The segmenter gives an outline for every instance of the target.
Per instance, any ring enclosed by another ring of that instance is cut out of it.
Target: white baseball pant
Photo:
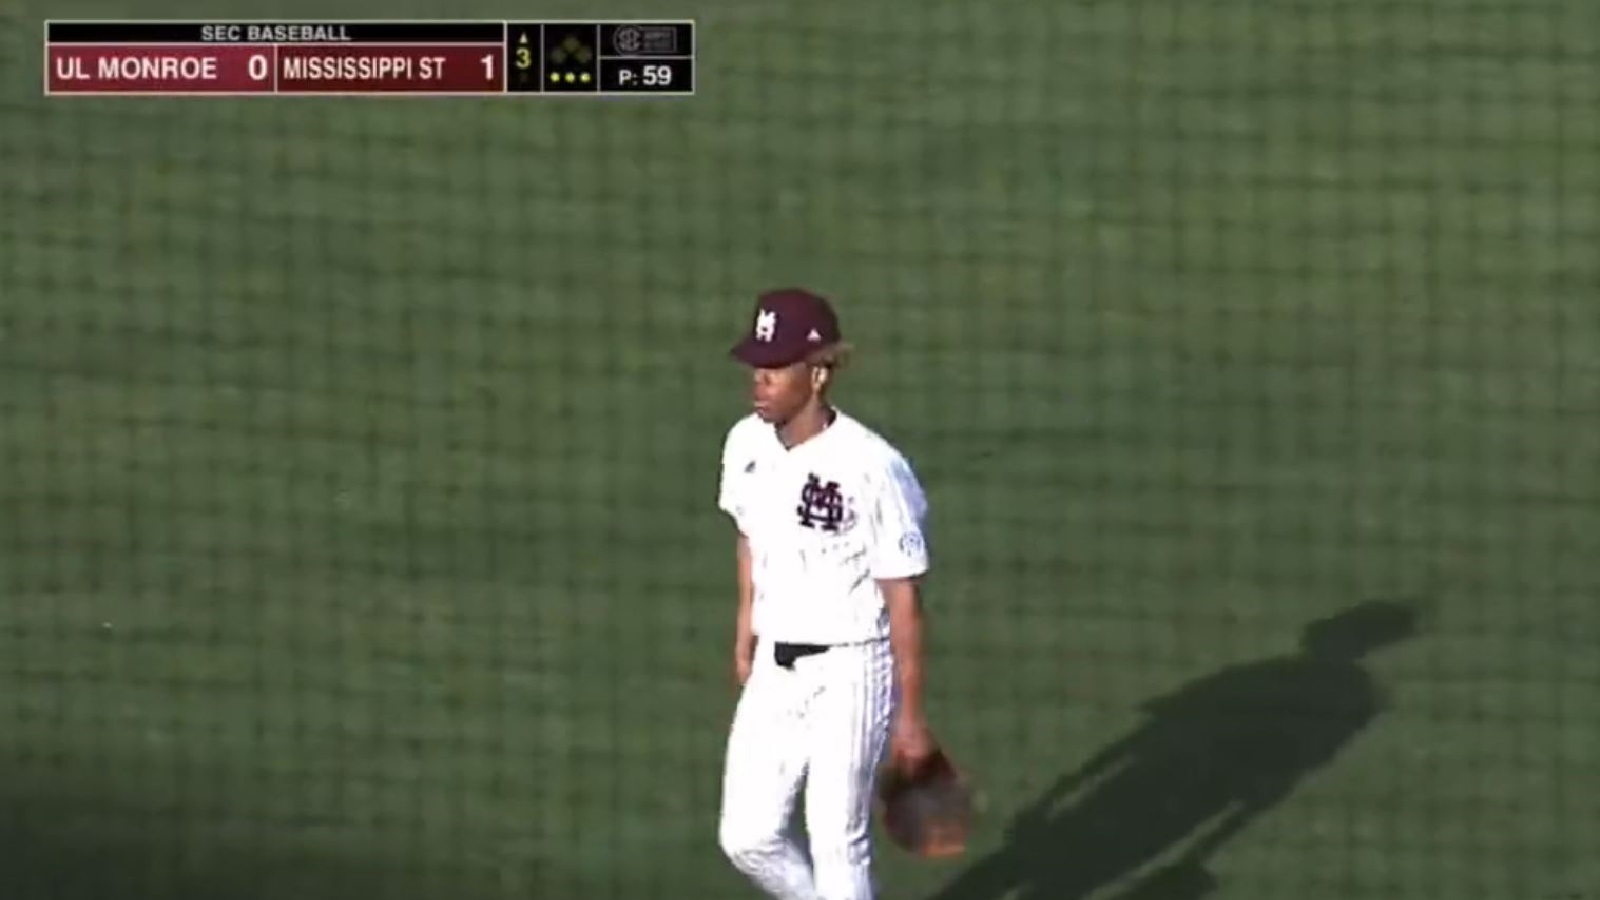
[[[895,696],[892,655],[886,639],[867,643],[835,646],[822,653],[797,659],[790,670],[777,665],[771,643],[759,641],[752,672],[739,698],[728,741],[719,832],[720,845],[734,866],[775,900],[874,900],[870,827],[876,775],[887,746]],[[802,782],[807,846],[804,851],[791,826]]]

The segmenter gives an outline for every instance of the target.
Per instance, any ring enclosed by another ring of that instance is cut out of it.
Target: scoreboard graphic
[[[693,21],[253,21],[52,21],[45,22],[44,91],[48,96],[357,96],[426,95],[449,96],[692,96],[695,92],[695,30]]]

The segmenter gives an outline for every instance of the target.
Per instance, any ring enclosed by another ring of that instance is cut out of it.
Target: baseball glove
[[[893,842],[906,851],[924,858],[941,858],[959,855],[965,851],[970,836],[974,809],[974,798],[965,775],[940,748],[916,766],[892,758],[879,778],[878,805],[884,828]]]

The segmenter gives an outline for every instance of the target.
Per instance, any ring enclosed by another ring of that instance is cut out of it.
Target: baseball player
[[[762,294],[745,337],[731,353],[753,371],[753,413],[729,429],[722,454],[719,505],[737,524],[737,605],[732,664],[740,694],[728,741],[719,832],[720,845],[735,867],[777,900],[873,900],[870,834],[875,777],[887,747],[899,760],[924,760],[937,749],[923,717],[922,618],[917,582],[930,565],[923,530],[927,501],[908,461],[882,437],[829,403],[828,390],[847,353],[836,315],[826,299],[798,289]],[[797,802],[802,802],[809,845],[803,848],[790,829]]]

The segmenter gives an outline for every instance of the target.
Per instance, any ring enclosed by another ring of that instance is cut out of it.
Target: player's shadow
[[[998,900],[1017,890],[1016,900],[1077,900],[1117,884],[1117,900],[1196,900],[1216,887],[1205,865],[1217,850],[1333,758],[1381,712],[1380,692],[1361,662],[1367,654],[1416,634],[1418,616],[1410,604],[1382,601],[1362,604],[1306,627],[1298,653],[1228,667],[1143,704],[1147,721],[1063,777],[1011,823],[1003,848],[975,863],[935,895],[936,900]],[[1163,864],[1128,883],[1118,884],[1160,860]]]

